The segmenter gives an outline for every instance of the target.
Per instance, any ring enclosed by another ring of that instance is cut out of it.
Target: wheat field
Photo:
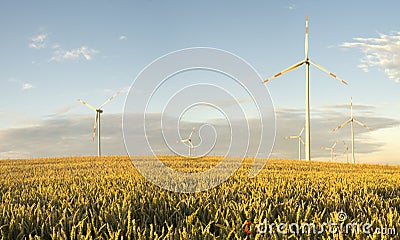
[[[269,160],[266,166],[256,178],[248,179],[248,171],[252,160],[247,158],[241,168],[230,178],[220,186],[203,192],[187,194],[171,192],[160,188],[147,181],[134,168],[128,157],[69,157],[25,160],[3,160],[0,164],[0,239],[400,239],[398,232],[400,228],[400,167],[375,165],[354,165],[335,163],[324,163],[282,160]],[[367,234],[363,232],[332,232],[326,228],[317,233],[306,233],[280,232],[276,229],[264,232],[260,231],[260,223],[297,223],[312,223],[319,227],[328,222],[337,222],[339,211],[348,214],[344,223],[370,224],[372,228],[390,228],[398,231],[387,234]],[[198,159],[188,164],[185,159],[174,157],[160,157],[168,166],[184,171],[202,171],[215,165],[222,158],[212,157]]]

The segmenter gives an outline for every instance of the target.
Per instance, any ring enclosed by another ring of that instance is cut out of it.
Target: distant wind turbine
[[[310,113],[310,105],[309,82],[309,68],[311,63],[313,65],[324,72],[328,74],[332,77],[340,81],[347,86],[347,82],[341,79],[331,72],[330,72],[318,64],[313,62],[309,59],[308,52],[308,15],[306,18],[305,47],[305,59],[276,74],[273,76],[265,80],[264,83],[266,83],[275,78],[299,67],[304,64],[306,64],[306,125],[305,129],[306,135],[306,140],[305,144],[306,148],[306,160],[311,161],[311,146]]]
[[[337,131],[338,129],[342,128],[348,124],[351,123],[351,129],[352,147],[352,162],[354,165],[355,161],[355,154],[354,147],[355,149],[354,140],[354,122],[355,122],[361,126],[369,130],[373,130],[363,123],[353,118],[353,111],[352,96],[350,99],[350,119],[345,122],[337,127],[338,128],[333,129],[333,131]]]
[[[345,152],[344,150],[344,154],[346,154],[346,158],[348,164],[349,162],[349,158],[348,153],[349,147],[345,141],[343,141]]]
[[[190,150],[194,149],[194,145],[192,144],[192,140],[191,138],[194,132],[195,132],[195,128],[193,128],[188,138],[184,139],[181,139],[180,142],[184,143],[187,147],[188,145],[188,157],[191,157],[192,151]]]
[[[304,141],[303,141],[301,136],[305,128],[306,127],[303,127],[299,134],[300,135],[297,135],[287,136],[286,139],[298,139],[298,160],[301,160],[301,144],[305,145]]]
[[[334,158],[334,150],[337,144],[337,140],[331,147],[326,147],[322,149],[329,151],[330,151],[331,155],[331,162],[333,162]]]
[[[101,144],[100,125],[101,121],[100,120],[101,113],[103,113],[103,112],[102,108],[108,103],[116,97],[116,96],[120,93],[118,92],[108,99],[101,105],[97,108],[94,107],[90,105],[86,102],[80,99],[77,99],[77,100],[92,110],[96,112],[94,123],[94,131],[92,137],[92,141],[94,141],[94,138],[96,134],[96,132],[98,132],[97,137],[98,135],[98,155],[100,158],[101,154]]]

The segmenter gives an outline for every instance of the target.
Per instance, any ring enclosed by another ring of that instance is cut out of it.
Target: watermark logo
[[[351,221],[348,221],[348,216],[346,212],[341,211],[336,214],[337,221],[331,221],[319,223],[315,223],[305,222],[300,224],[298,223],[285,223],[283,222],[277,223],[273,221],[269,223],[265,218],[264,222],[256,224],[256,232],[261,235],[269,233],[270,234],[277,233],[283,235],[293,235],[291,234],[300,235],[311,235],[309,234],[317,235],[328,234],[357,235],[361,234],[370,235],[395,235],[397,230],[393,227],[375,227],[370,223],[359,223]]]
[[[251,232],[250,227],[252,223],[250,222],[252,221],[246,221],[245,224],[244,230],[246,234],[251,235]]]
[[[338,212],[337,217],[338,221],[340,222],[344,222],[347,218],[347,214],[346,213],[341,211],[342,212]]]
[[[167,190],[178,192],[197,192],[207,190],[219,185],[230,177],[241,165],[244,158],[249,157],[255,158],[249,171],[249,177],[255,177],[264,166],[272,150],[275,138],[275,115],[273,105],[268,91],[262,83],[262,79],[252,66],[241,58],[227,51],[211,48],[190,48],[169,53],[157,59],[142,70],[133,83],[128,93],[125,103],[123,119],[123,132],[126,149],[134,165],[147,180]],[[210,169],[199,172],[185,172],[170,168],[161,161],[159,155],[178,155],[187,159],[187,164],[194,163],[200,157],[215,155],[223,156],[223,159]]]

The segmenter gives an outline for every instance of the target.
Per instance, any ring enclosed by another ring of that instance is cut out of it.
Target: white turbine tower
[[[180,140],[180,142],[181,142],[188,146],[188,157],[191,157],[191,152],[192,154],[191,150],[194,149],[194,145],[192,144],[192,140],[191,138],[194,132],[195,132],[195,128],[193,128],[188,138]]]
[[[108,99],[101,105],[97,108],[94,107],[90,105],[86,102],[80,99],[77,99],[77,100],[92,110],[96,112],[94,123],[94,130],[92,138],[92,142],[93,141],[97,131],[98,140],[97,138],[98,144],[98,155],[100,158],[101,154],[101,146],[100,123],[101,123],[100,118],[102,112],[103,114],[103,112],[102,108],[108,103],[116,97],[119,93],[115,93],[113,96]]]
[[[354,147],[355,149],[354,140],[354,122],[365,128],[369,130],[373,130],[363,123],[353,118],[353,111],[352,96],[350,99],[350,119],[345,122],[337,127],[338,128],[333,129],[333,131],[336,131],[341,128],[345,126],[350,123],[351,123],[351,131],[352,149],[352,162],[354,165],[355,161],[355,156]]]
[[[341,79],[331,72],[330,72],[318,64],[313,62],[309,59],[308,52],[308,15],[306,18],[305,46],[305,59],[297,63],[282,71],[267,79],[263,82],[265,83],[284,74],[301,66],[301,65],[306,64],[306,115],[305,113],[306,119],[306,125],[305,129],[306,135],[306,140],[305,144],[306,148],[306,160],[311,161],[311,145],[310,114],[310,107],[309,84],[309,68],[311,63],[313,65],[324,72],[328,74],[332,77],[340,81],[347,86],[347,82]]]
[[[330,151],[331,155],[331,162],[333,162],[334,158],[334,150],[337,144],[337,140],[331,147],[326,147],[322,149],[329,151]]]
[[[304,140],[303,142],[301,135],[302,137],[303,130],[304,132],[305,127],[303,127],[299,134],[300,135],[297,135],[287,136],[286,139],[298,139],[298,160],[301,160],[301,144],[305,145]]]
[[[344,150],[344,154],[346,154],[346,160],[348,164],[349,162],[349,158],[348,153],[349,147],[345,141],[343,141],[345,152]]]

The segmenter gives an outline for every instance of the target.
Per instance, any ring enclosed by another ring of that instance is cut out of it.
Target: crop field
[[[164,190],[149,182],[137,172],[128,157],[71,157],[24,160],[2,160],[0,166],[0,239],[7,239],[400,239],[400,167],[376,165],[358,165],[280,160],[269,160],[262,172],[253,179],[248,179],[248,172],[252,159],[246,159],[243,165],[234,175],[221,185],[207,191],[189,194],[177,193]],[[195,171],[207,169],[222,159],[209,157],[195,160],[192,164],[183,158],[161,157],[167,165],[183,171]],[[335,227],[352,224],[353,228],[349,231],[328,229],[329,223],[336,223]],[[314,224],[316,231],[302,232],[300,227],[296,233],[294,225],[304,226]],[[360,229],[364,224],[368,224],[367,232]],[[338,215],[344,213],[345,217]],[[357,232],[356,225],[360,227]]]

